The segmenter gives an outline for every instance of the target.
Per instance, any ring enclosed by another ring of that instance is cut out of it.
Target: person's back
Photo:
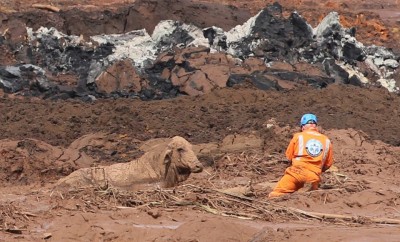
[[[286,154],[287,159],[291,162],[291,166],[285,170],[285,175],[280,180],[275,188],[269,195],[269,197],[277,197],[285,194],[292,193],[303,187],[305,183],[311,183],[314,190],[318,188],[321,173],[329,169],[333,162],[332,144],[328,137],[319,132],[317,126],[317,117],[313,114],[305,114],[301,119],[300,125],[302,130],[301,132],[295,134],[287,147]]]
[[[330,166],[332,164],[325,164],[332,159],[328,156],[332,153],[328,151],[330,151],[331,143],[328,137],[318,132],[318,130],[314,127],[310,127],[300,132],[295,134],[293,138],[286,151],[286,156],[289,161],[291,161],[293,166],[301,166],[306,168],[320,175],[322,169],[324,165]]]

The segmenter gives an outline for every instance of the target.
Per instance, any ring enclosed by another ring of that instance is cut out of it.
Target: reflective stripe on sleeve
[[[302,156],[303,154],[304,146],[304,142],[303,135],[299,135],[298,138],[298,155],[296,156]]]

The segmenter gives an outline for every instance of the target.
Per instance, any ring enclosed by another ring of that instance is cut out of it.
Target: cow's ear
[[[167,149],[164,156],[164,164],[167,164],[171,163],[171,159],[172,151],[171,149]]]

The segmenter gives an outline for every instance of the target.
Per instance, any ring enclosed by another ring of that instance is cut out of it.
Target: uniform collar
[[[316,127],[311,127],[309,128],[305,129],[307,130],[303,130],[303,132],[318,132],[318,128]]]

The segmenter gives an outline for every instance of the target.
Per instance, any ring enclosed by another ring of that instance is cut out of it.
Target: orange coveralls
[[[284,175],[277,184],[273,191],[269,195],[269,197],[277,197],[288,193],[292,193],[303,187],[305,183],[312,183],[312,190],[318,189],[321,172],[328,170],[333,163],[333,156],[332,145],[328,137],[318,132],[316,128],[311,128],[295,134],[289,144],[286,151],[286,156],[289,161],[291,161],[291,166],[286,169]]]

